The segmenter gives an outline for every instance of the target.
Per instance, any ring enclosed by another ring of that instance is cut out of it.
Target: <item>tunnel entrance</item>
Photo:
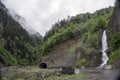
[[[39,66],[39,68],[44,69],[48,68],[47,67],[47,64],[45,63],[40,63]]]

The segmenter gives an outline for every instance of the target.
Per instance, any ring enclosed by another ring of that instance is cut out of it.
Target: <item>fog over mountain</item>
[[[115,5],[114,4],[114,0],[2,0],[2,1],[10,11],[10,13],[13,13],[14,12],[21,16],[23,18],[24,18],[27,24],[27,25],[31,25],[29,26],[27,26],[23,25],[24,28],[30,30],[28,29],[33,30],[34,30],[38,32],[43,35],[44,35],[46,31],[50,29],[52,25],[53,24],[59,20],[60,20],[67,17],[68,15],[73,16],[79,13],[94,12],[96,10],[107,7]],[[31,30],[30,32],[32,32]]]

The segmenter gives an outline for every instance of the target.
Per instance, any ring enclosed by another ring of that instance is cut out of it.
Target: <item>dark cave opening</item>
[[[39,68],[46,69],[47,68],[47,64],[45,63],[40,63],[39,66]]]

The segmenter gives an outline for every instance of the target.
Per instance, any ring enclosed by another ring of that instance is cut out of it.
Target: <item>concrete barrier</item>
[[[62,74],[79,74],[80,72],[80,70],[76,68],[67,67],[63,67],[59,70],[61,70]]]

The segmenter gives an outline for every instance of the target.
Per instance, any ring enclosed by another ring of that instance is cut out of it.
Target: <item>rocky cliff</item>
[[[116,0],[116,1],[113,13],[109,23],[109,28],[112,34],[113,33],[120,32],[120,0]]]
[[[120,47],[120,0],[116,0],[116,1],[113,13],[109,23],[108,30],[108,35],[109,33],[108,38],[109,43],[110,55],[110,59],[109,63],[112,64],[113,64],[114,68],[120,68],[119,64],[120,66],[120,60],[119,62],[120,58],[120,49],[119,51]]]

